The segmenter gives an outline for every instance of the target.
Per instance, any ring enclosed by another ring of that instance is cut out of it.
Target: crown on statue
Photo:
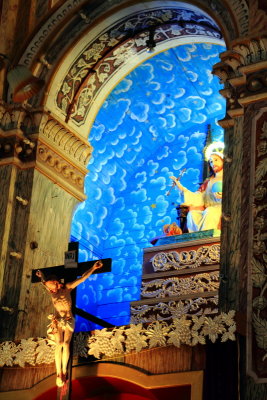
[[[224,151],[224,147],[225,147],[223,142],[214,142],[212,143],[206,147],[205,152],[204,150],[205,156],[205,160],[208,161],[210,160],[211,155],[215,154],[222,158],[223,160],[224,156],[223,151]]]

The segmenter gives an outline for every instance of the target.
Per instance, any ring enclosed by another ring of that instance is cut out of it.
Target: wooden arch
[[[61,123],[80,136],[87,138],[92,124],[99,109],[105,98],[121,79],[142,62],[160,52],[180,44],[205,40],[214,43],[222,42],[222,31],[226,44],[247,30],[247,14],[244,0],[228,0],[228,7],[223,7],[220,1],[214,0],[212,8],[207,6],[205,1],[186,3],[174,0],[165,2],[163,8],[161,2],[155,0],[138,2],[118,0],[115,7],[110,1],[104,2],[101,7],[91,10],[89,1],[77,0],[69,0],[56,11],[29,44],[20,63],[31,67],[35,74],[46,81],[45,90],[31,102],[35,106],[44,106],[47,111]],[[152,35],[156,47],[154,53],[147,53],[147,42]]]

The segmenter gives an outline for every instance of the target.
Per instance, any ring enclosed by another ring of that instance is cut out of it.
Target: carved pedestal
[[[178,237],[179,242],[144,249],[144,256],[141,295],[141,301],[136,301],[131,303],[131,323],[149,322],[156,320],[169,320],[175,318],[179,318],[184,315],[205,315],[217,313],[218,309],[219,268],[220,246],[220,241],[219,237],[212,237],[192,240],[193,234],[185,234]]]

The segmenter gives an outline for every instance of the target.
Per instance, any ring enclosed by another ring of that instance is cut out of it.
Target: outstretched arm
[[[192,192],[185,187],[180,183],[179,179],[174,177],[175,176],[170,176],[170,177],[177,186],[179,189],[183,194],[184,198],[183,204],[188,205],[186,206],[200,207],[204,207],[204,196],[203,191],[204,193],[205,189],[199,189],[195,192]]]
[[[45,281],[45,277],[42,271],[41,270],[37,270],[36,275],[36,276],[40,278],[41,282],[44,283]]]
[[[66,288],[71,289],[72,289],[76,288],[79,284],[83,282],[96,270],[102,267],[103,265],[101,261],[96,261],[93,266],[87,271],[79,278],[72,282],[66,284]]]
[[[183,192],[187,189],[185,187],[181,185],[180,180],[175,177],[176,176],[170,176],[170,180],[171,178],[172,180],[177,186],[181,192]]]
[[[45,282],[45,277],[42,271],[41,270],[37,270],[36,275],[38,277],[39,277],[41,282],[48,291],[50,290],[46,287]]]

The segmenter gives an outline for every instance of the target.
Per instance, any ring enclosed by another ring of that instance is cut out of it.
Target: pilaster
[[[267,383],[267,370],[266,366],[267,346],[266,338],[267,318],[266,242],[267,238],[266,231],[267,210],[266,206],[267,180],[267,133],[267,37],[258,37],[239,39],[232,43],[231,49],[221,54],[221,61],[214,66],[213,73],[220,77],[221,81],[225,86],[221,93],[227,100],[227,115],[220,123],[226,130],[226,164],[224,182],[224,232],[221,243],[222,249],[222,274],[224,278],[221,285],[221,306],[226,309],[234,307],[238,312],[237,322],[240,334],[246,336],[246,374],[252,377],[255,383]],[[248,379],[246,384],[251,388],[252,380]],[[231,175],[231,182],[227,177]]]
[[[22,107],[0,104],[0,168],[1,184],[4,189],[0,202],[1,217],[0,232],[1,243],[0,248],[2,265],[0,276],[1,308],[1,336],[4,340],[30,336],[44,336],[47,323],[47,309],[49,305],[47,297],[41,288],[31,286],[31,272],[33,268],[54,266],[62,264],[69,240],[72,213],[76,203],[85,199],[83,191],[84,178],[87,172],[86,168],[92,149],[88,142],[80,138],[61,124],[50,115],[42,110],[33,110]]]

